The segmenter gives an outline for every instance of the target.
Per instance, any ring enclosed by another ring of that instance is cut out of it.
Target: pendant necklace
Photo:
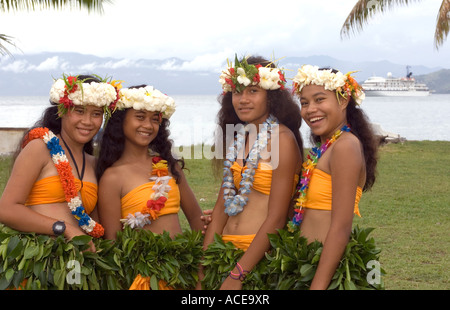
[[[63,142],[65,146],[68,151],[71,158],[75,166],[79,180],[81,181],[81,186],[80,191],[82,187],[83,189],[83,184],[82,180],[84,176],[85,168],[85,153],[83,149],[82,154],[83,160],[82,165],[81,176],[80,174],[77,163],[70,148],[67,144],[63,138],[62,133],[61,131],[60,135]]]

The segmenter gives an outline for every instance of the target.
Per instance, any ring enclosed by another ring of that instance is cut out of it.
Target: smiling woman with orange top
[[[311,130],[312,141],[318,145],[312,149],[303,167],[294,218],[288,225],[292,231],[300,228],[301,234],[311,242],[317,240],[323,243],[323,249],[316,273],[311,284],[311,289],[323,289],[327,288],[343,254],[352,230],[353,213],[360,215],[358,205],[363,191],[371,188],[375,181],[375,175],[377,146],[369,123],[363,111],[358,107],[365,97],[362,89],[349,73],[345,75],[336,70],[319,68],[314,66],[306,65],[298,69],[298,73],[294,78],[294,90],[300,100],[302,117]]]
[[[201,230],[203,226],[201,218],[202,212],[183,172],[184,161],[180,159],[175,159],[171,152],[172,142],[169,138],[169,119],[175,111],[175,104],[172,98],[147,85],[140,85],[121,90],[119,94],[120,98],[117,104],[117,110],[113,114],[105,129],[103,134],[97,167],[97,175],[99,179],[99,217],[105,228],[105,237],[109,239],[116,239],[117,232],[122,229],[123,224],[138,229],[146,229],[158,234],[168,231],[172,237],[182,232],[178,214],[180,206],[193,230]],[[143,290],[150,288],[150,278],[138,275],[130,289]],[[160,280],[160,289],[166,288],[165,283]]]

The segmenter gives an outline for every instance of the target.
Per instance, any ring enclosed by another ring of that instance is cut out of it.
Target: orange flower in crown
[[[323,86],[327,90],[336,91],[336,94],[345,98],[352,97],[357,105],[360,105],[365,98],[365,95],[363,89],[351,75],[355,71],[344,74],[338,71],[334,73],[332,69],[320,69],[319,67],[310,65],[304,65],[298,69],[297,75],[293,79],[293,89],[294,93],[299,94],[305,86],[312,84]]]

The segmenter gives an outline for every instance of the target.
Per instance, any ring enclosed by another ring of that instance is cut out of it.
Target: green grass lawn
[[[450,263],[449,258],[450,236],[450,142],[432,141],[408,141],[403,144],[392,144],[381,147],[378,165],[378,176],[372,191],[364,193],[360,205],[362,218],[355,218],[354,223],[364,227],[374,227],[372,234],[382,251],[380,265],[387,273],[383,279],[387,290],[415,290],[450,289]],[[215,178],[210,161],[203,159],[188,159],[186,163],[185,173],[191,187],[196,195],[202,209],[211,209],[215,203],[221,180]],[[0,161],[0,192],[2,192],[9,174],[10,157],[2,157]],[[180,213],[183,228],[189,227],[185,217]]]

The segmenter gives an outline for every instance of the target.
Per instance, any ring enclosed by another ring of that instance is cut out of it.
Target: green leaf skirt
[[[202,282],[203,289],[217,290],[244,252],[229,242],[225,244],[219,235],[215,235],[215,240],[206,251],[202,250],[203,236],[200,232],[186,231],[172,238],[167,233],[155,234],[146,230],[135,230],[127,228],[118,233],[116,240],[93,239],[88,236],[78,236],[67,242],[62,236],[55,238],[44,235],[18,232],[0,224],[0,289],[65,290],[127,290],[137,275],[148,276],[155,282],[159,280],[165,281],[169,287],[176,289],[194,289],[198,281],[198,267],[203,264],[205,277]],[[323,246],[320,242],[308,243],[305,238],[281,229],[278,234],[269,235],[272,248],[247,276],[243,283],[243,290],[297,290],[308,289],[314,276]],[[344,254],[328,289],[384,289],[382,276],[386,273],[379,264],[380,249],[376,247],[374,238],[368,236],[373,229],[363,229],[356,226],[353,230]],[[91,240],[94,242],[97,252],[86,251]]]

